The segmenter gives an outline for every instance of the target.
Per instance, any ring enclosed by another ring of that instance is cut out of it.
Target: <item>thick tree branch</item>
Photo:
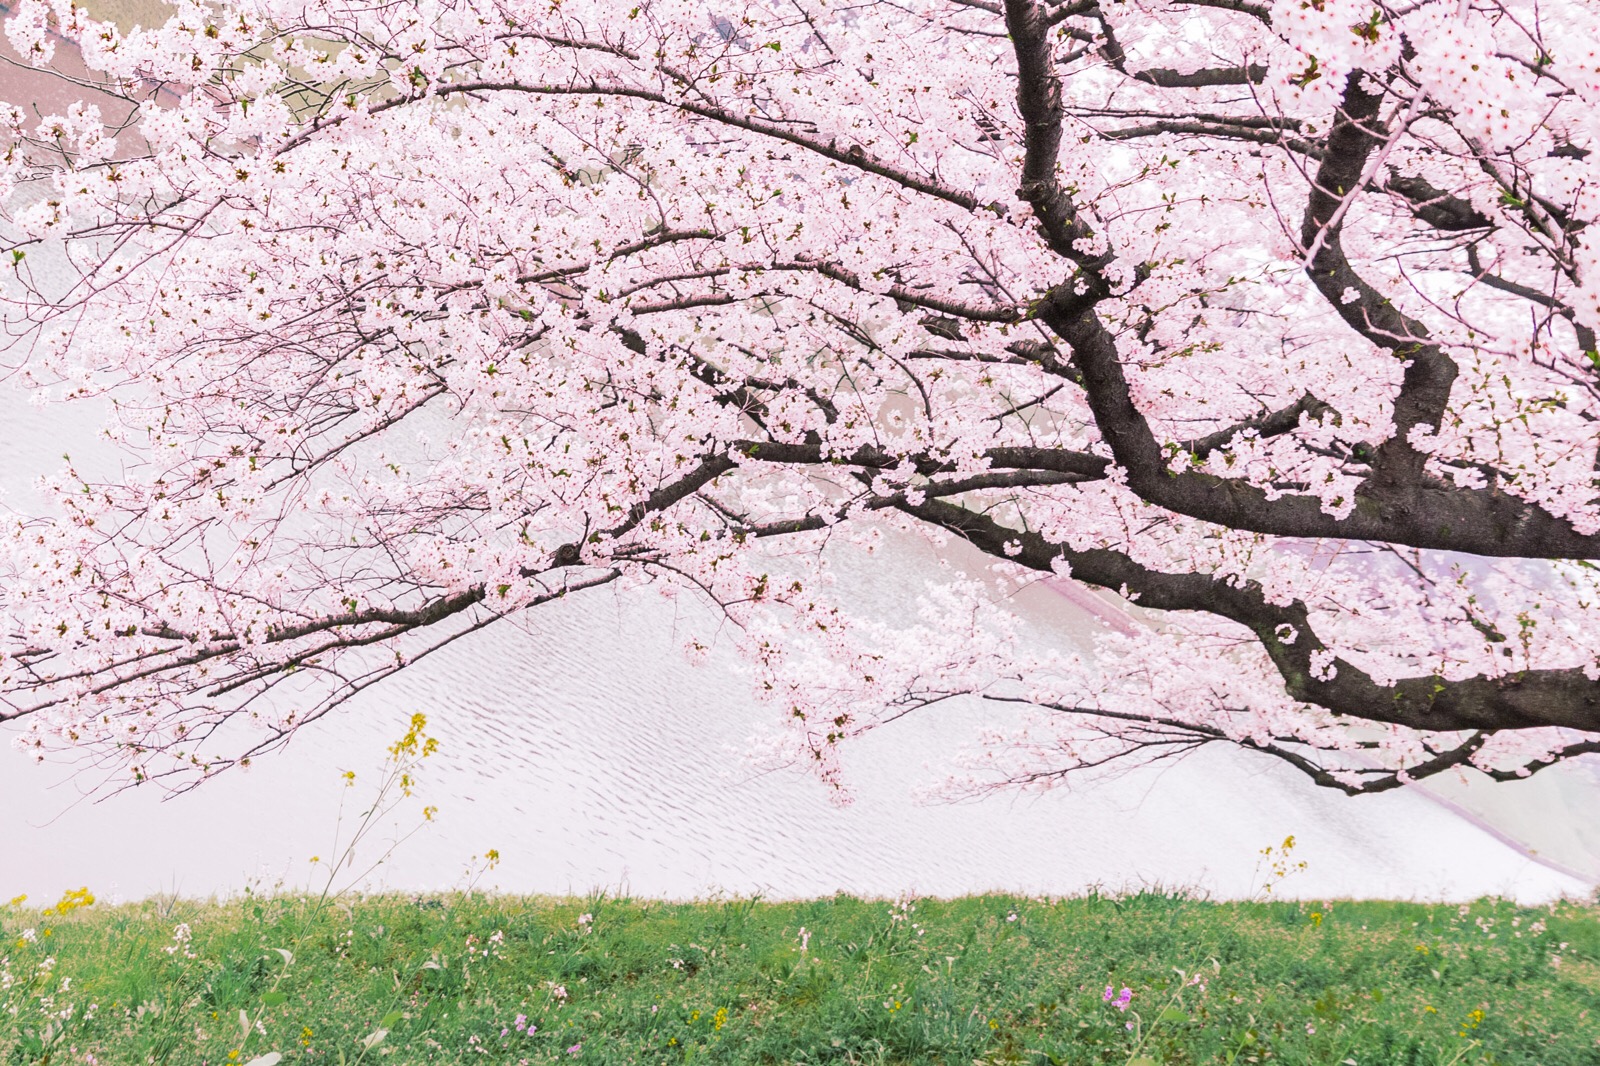
[[[1421,177],[1400,175],[1390,168],[1390,176],[1383,188],[1406,199],[1414,216],[1421,221],[1443,232],[1457,232],[1493,228],[1494,222],[1472,206],[1470,202],[1439,189]]]
[[[1166,135],[1193,135],[1281,146],[1309,158],[1320,159],[1323,154],[1322,146],[1278,128],[1200,120],[1169,119],[1141,125],[1104,131],[1101,135],[1110,140],[1129,140]]]
[[[1178,574],[1151,570],[1122,553],[1107,549],[1075,550],[1031,532],[1009,529],[990,516],[942,500],[929,500],[920,505],[904,504],[898,509],[960,536],[988,554],[1046,573],[1069,572],[1074,579],[1128,596],[1144,608],[1165,611],[1200,611],[1235,622],[1252,632],[1283,680],[1290,697],[1339,714],[1429,731],[1525,729],[1555,727],[1600,733],[1600,682],[1590,680],[1581,669],[1528,670],[1497,677],[1481,676],[1452,680],[1431,674],[1384,685],[1322,644],[1313,630],[1306,607],[1297,601],[1281,606],[1267,600],[1260,585],[1194,573]]]
[[[1031,0],[1005,0],[1005,15],[1018,65],[1018,103],[1025,125],[1025,153],[1017,196],[1031,206],[1044,239],[1054,252],[1076,263],[1099,282],[1098,272],[1111,261],[1110,253],[1096,254],[1089,252],[1094,232],[1081,218],[1076,204],[1061,186],[1056,173],[1065,117],[1060,79],[1055,70],[1047,22],[1043,9]]]
[[[1204,69],[1186,72],[1162,68],[1150,68],[1128,73],[1129,78],[1163,88],[1193,88],[1253,84],[1260,84],[1265,78],[1269,68],[1259,64],[1250,64],[1242,66]]]
[[[1355,272],[1342,245],[1343,201],[1360,194],[1367,162],[1380,140],[1377,127],[1383,96],[1363,87],[1369,76],[1359,69],[1348,76],[1338,114],[1329,133],[1323,162],[1314,178],[1301,229],[1301,245],[1317,249],[1307,266],[1308,275],[1326,301],[1354,331],[1376,346],[1392,351],[1405,365],[1401,389],[1394,403],[1394,434],[1377,448],[1373,464],[1376,489],[1420,484],[1426,455],[1412,446],[1410,436],[1414,431],[1437,432],[1457,373],[1456,363],[1430,337],[1424,324],[1404,314]]]
[[[1582,534],[1541,508],[1496,489],[1464,489],[1423,475],[1424,455],[1409,444],[1410,431],[1437,430],[1455,375],[1455,365],[1418,322],[1406,316],[1356,274],[1343,252],[1340,225],[1330,225],[1344,196],[1354,192],[1377,138],[1370,124],[1376,121],[1381,98],[1363,91],[1358,73],[1347,82],[1345,103],[1329,139],[1306,212],[1301,241],[1320,247],[1308,270],[1315,285],[1346,322],[1370,342],[1408,360],[1395,406],[1396,434],[1376,450],[1374,469],[1344,518],[1328,514],[1320,500],[1309,496],[1269,497],[1267,491],[1245,482],[1191,471],[1174,474],[1146,418],[1134,402],[1115,339],[1094,309],[1109,293],[1097,274],[1112,258],[1109,250],[1089,260],[1071,243],[1089,231],[1077,221],[1075,205],[1054,180],[1053,165],[1060,141],[1059,87],[1053,82],[1018,97],[1028,123],[1028,158],[1041,175],[1048,166],[1052,176],[1035,180],[1035,209],[1046,232],[1057,232],[1051,246],[1094,272],[1054,289],[1034,309],[1034,314],[1067,344],[1098,428],[1134,491],[1149,503],[1220,525],[1285,536],[1365,539],[1493,556],[1600,559],[1600,536]],[[1039,41],[1032,7],[1014,0],[1013,33],[1019,57],[1032,57],[1036,68],[1049,46]]]

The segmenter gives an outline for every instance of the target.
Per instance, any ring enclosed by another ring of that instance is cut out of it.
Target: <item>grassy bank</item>
[[[1570,904],[1528,909],[1490,900],[1470,906],[1338,902],[1221,904],[1150,894],[1051,901],[1000,896],[895,903],[841,897],[798,903],[727,901],[679,904],[607,898],[365,897],[321,904],[306,897],[242,898],[222,903],[163,902],[0,910],[0,1061],[11,1063],[523,1063],[939,1063],[1128,1064],[1251,1063],[1461,1066],[1480,1063],[1591,1066],[1600,1062],[1600,908]]]

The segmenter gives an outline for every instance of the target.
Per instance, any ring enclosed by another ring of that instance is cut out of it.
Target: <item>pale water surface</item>
[[[951,894],[989,889],[1065,894],[1092,886],[1183,885],[1234,897],[1252,892],[1258,848],[1294,832],[1308,870],[1282,885],[1292,894],[1458,897],[1497,892],[1535,900],[1585,888],[1415,790],[1352,802],[1261,762],[1218,753],[1074,790],[949,806],[917,806],[909,797],[971,732],[983,711],[959,706],[905,721],[864,739],[846,761],[856,802],[840,809],[815,780],[798,774],[741,772],[736,749],[771,710],[751,705],[744,683],[725,660],[693,668],[679,656],[667,604],[642,598],[567,604],[545,615],[538,630],[488,632],[308,732],[288,752],[164,804],[137,793],[73,807],[73,783],[48,787],[60,775],[8,754],[0,780],[0,894],[26,891],[45,898],[79,883],[131,897],[163,890],[199,895],[239,889],[245,882],[307,884],[311,854],[328,855],[343,768],[358,770],[355,802],[411,709],[428,711],[443,744],[420,785],[420,798],[441,808],[437,822],[402,846],[374,883],[421,890],[459,884],[468,857],[494,846],[505,858],[487,882],[518,891],[565,892],[601,888],[676,897],[723,892],[795,896],[850,892]]]

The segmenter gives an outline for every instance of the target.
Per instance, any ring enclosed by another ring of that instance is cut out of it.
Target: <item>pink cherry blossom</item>
[[[93,750],[137,781],[191,783],[277,746],[335,706],[463,635],[605,586],[702,599],[720,620],[684,637],[691,656],[732,642],[782,728],[767,753],[837,782],[840,744],[920,706],[971,695],[1024,710],[983,735],[947,788],[1049,787],[1071,770],[1233,744],[1353,793],[1470,767],[1509,779],[1600,748],[1600,501],[1595,428],[1600,412],[1600,10],[1580,0],[1447,3],[960,0],[707,6],[682,0],[408,0],[377,6],[340,0],[178,0],[154,26],[116,26],[62,0],[18,0],[4,29],[25,65],[0,108],[3,305],[10,360],[44,403],[101,404],[124,460],[113,477],[67,465],[46,480],[47,512],[4,519],[2,718],[21,720],[26,751]],[[835,579],[921,538],[944,560],[914,614],[887,620],[853,604]],[[1091,649],[1042,646],[1010,612],[1014,595],[1043,581],[1107,621]]]

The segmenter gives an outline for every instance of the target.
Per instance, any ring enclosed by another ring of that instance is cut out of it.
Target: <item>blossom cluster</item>
[[[769,754],[836,776],[838,744],[910,708],[972,692],[1047,709],[1036,721],[989,736],[971,779],[1053,784],[1061,768],[1218,741],[1274,753],[1336,786],[1460,765],[1527,773],[1592,740],[1600,722],[1567,714],[1432,726],[1381,714],[1353,727],[1339,688],[1600,675],[1596,572],[1584,548],[1600,529],[1594,438],[1600,308],[1600,14],[1583,2],[1389,5],[1330,0],[1204,5],[1161,0],[1047,9],[1030,1],[862,5],[502,0],[357,4],[344,0],[177,0],[157,26],[120,26],[61,0],[19,0],[5,26],[10,48],[42,71],[79,62],[106,92],[44,116],[0,106],[5,317],[25,374],[54,401],[105,406],[110,444],[128,458],[114,476],[70,465],[47,480],[50,514],[8,518],[0,532],[6,635],[0,686],[32,752],[88,745],[121,757],[131,780],[214,773],[278,744],[332,707],[465,633],[602,585],[705,598],[727,622],[688,636],[690,654],[732,641],[786,727]],[[878,619],[837,582],[840,564],[918,542],[976,544],[988,571],[942,570],[913,617]],[[1419,506],[1379,504],[1381,464],[1506,532],[1553,521],[1568,547],[1474,555],[1427,548],[1463,530],[1417,530]],[[1121,595],[1091,656],[1029,642],[1007,604],[1039,579]],[[1166,610],[1122,574],[1203,578],[1211,599]],[[1321,189],[1313,172],[1336,166],[1357,104],[1371,108],[1349,187]],[[1115,346],[1114,372],[1087,366],[1090,341]],[[1447,377],[1432,415],[1416,390]],[[1243,588],[1258,615],[1219,606]]]

